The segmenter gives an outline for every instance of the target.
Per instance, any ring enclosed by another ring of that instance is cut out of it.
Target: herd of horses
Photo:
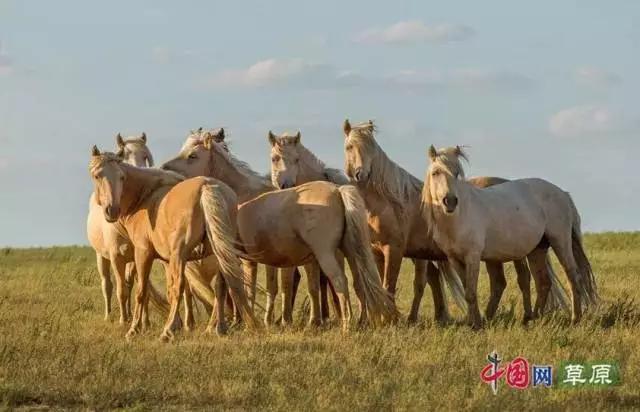
[[[572,323],[578,322],[584,309],[598,302],[595,278],[583,248],[579,215],[569,193],[542,179],[508,180],[496,177],[465,178],[462,161],[468,158],[461,146],[428,150],[429,166],[423,183],[388,157],[375,138],[376,128],[372,121],[354,125],[343,123],[345,171],[329,168],[301,143],[301,134],[269,135],[271,175],[260,175],[230,152],[223,129],[192,130],[177,156],[156,169],[145,135],[124,139],[118,134],[115,153],[93,147],[88,168],[93,184],[87,228],[89,240],[96,253],[107,320],[111,311],[112,284],[110,272],[114,273],[121,323],[132,321],[126,336],[131,338],[149,326],[149,300],[167,317],[160,339],[169,341],[179,329],[194,329],[194,297],[203,304],[210,316],[206,330],[226,334],[230,319],[256,331],[275,324],[275,303],[280,285],[282,305],[281,323],[290,325],[302,266],[307,278],[311,326],[319,326],[328,320],[330,306],[346,331],[353,322],[344,260],[349,266],[358,305],[358,326],[395,324],[401,316],[395,305],[396,285],[403,257],[412,259],[414,266],[414,295],[408,321],[416,322],[426,283],[431,287],[436,321],[443,324],[451,321],[443,281],[473,328],[483,327],[477,299],[477,284],[481,260],[485,263],[490,282],[490,297],[484,315],[490,320],[495,314],[506,285],[503,263],[513,261],[522,295],[525,323],[556,307],[570,310]],[[265,264],[266,304],[263,324],[255,316],[258,264]],[[166,274],[166,295],[158,291],[148,279],[154,260],[163,262]],[[547,254],[552,248],[567,276],[569,298],[554,271]],[[530,285],[533,276],[537,299],[532,308]],[[132,312],[130,298],[134,279],[137,284]],[[184,297],[184,323],[178,309]]]

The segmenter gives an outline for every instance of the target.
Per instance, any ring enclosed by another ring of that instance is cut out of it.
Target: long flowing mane
[[[384,151],[378,144],[374,136],[376,129],[375,125],[371,121],[353,126],[349,135],[350,142],[361,147],[372,155],[370,172],[367,183],[367,187],[382,197],[388,199],[403,210],[407,207],[407,203],[419,197],[423,186],[422,182],[396,163],[390,159]]]
[[[298,153],[301,166],[325,177],[325,180],[340,185],[348,184],[348,179],[341,170],[327,167],[326,164],[307,148],[294,136],[285,134],[276,137],[276,142],[275,151],[281,153],[281,148],[289,146],[295,146]]]

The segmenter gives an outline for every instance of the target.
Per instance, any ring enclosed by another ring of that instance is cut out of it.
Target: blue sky
[[[565,1],[399,2],[378,5],[367,2],[167,2],[0,1],[0,245],[20,246],[86,243],[85,222],[91,185],[86,168],[91,146],[113,149],[115,134],[132,135],[145,131],[157,162],[168,158],[177,151],[190,128],[225,126],[236,154],[262,172],[268,169],[267,131],[301,130],[303,142],[331,166],[343,166],[341,123],[346,116],[355,121],[375,119],[380,129],[378,140],[396,161],[420,178],[425,170],[427,145],[468,144],[471,160],[468,175],[495,175],[512,178],[536,176],[546,178],[573,194],[587,230],[639,230],[640,183],[636,166],[639,143],[640,2]]]

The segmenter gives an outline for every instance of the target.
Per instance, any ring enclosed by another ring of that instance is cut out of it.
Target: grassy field
[[[180,336],[171,345],[158,342],[161,320],[154,312],[152,330],[132,342],[124,341],[125,328],[102,319],[103,307],[93,251],[82,247],[62,247],[42,249],[0,249],[0,406],[93,409],[165,409],[386,410],[467,409],[588,410],[640,408],[640,305],[637,298],[640,287],[640,233],[608,233],[586,236],[586,248],[595,270],[603,303],[576,327],[568,326],[568,315],[547,316],[524,328],[520,323],[522,309],[512,266],[508,264],[508,285],[497,319],[477,333],[459,324],[440,328],[434,324],[430,291],[426,292],[419,325],[343,333],[336,327],[315,331],[301,327],[257,337],[238,330],[223,339],[202,334],[202,309],[198,331]],[[559,365],[562,360],[616,360],[622,368],[622,385],[607,389],[530,388],[522,391],[511,389],[502,380],[497,396],[478,378],[488,352],[497,349],[505,361],[523,355],[532,363]],[[399,307],[407,314],[412,293],[412,267],[406,264],[400,278]],[[480,298],[484,306],[488,295],[486,276],[482,277]],[[301,325],[303,299],[298,299],[297,317]],[[454,307],[451,313],[459,320],[462,314]],[[156,284],[163,279],[159,272],[153,274]]]

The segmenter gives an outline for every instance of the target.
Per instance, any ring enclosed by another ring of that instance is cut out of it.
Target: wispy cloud
[[[534,85],[534,81],[523,74],[507,71],[500,71],[472,68],[443,72],[435,70],[418,71],[412,70],[401,71],[386,77],[386,82],[393,86],[410,90],[455,90],[471,92],[511,92],[528,90]]]
[[[445,23],[433,25],[426,25],[422,22],[417,20],[408,20],[399,22],[385,28],[371,28],[358,33],[353,40],[359,43],[376,44],[405,44],[425,42],[439,44],[466,40],[473,36],[476,32],[470,27],[465,25]]]
[[[560,111],[551,116],[549,123],[549,129],[552,134],[558,137],[563,137],[567,138],[585,136],[600,135],[613,132],[618,129],[620,125],[618,116],[611,111],[608,107],[597,105],[585,105],[568,108]]]
[[[257,62],[245,69],[238,69],[226,70],[216,74],[207,81],[208,85],[215,88],[237,87],[246,88],[281,87],[314,88],[319,89],[340,86],[344,87],[354,85],[361,79],[357,74],[345,71],[341,72],[330,65],[321,63],[308,62],[299,58],[280,59],[272,58]]]
[[[600,87],[608,87],[617,84],[621,82],[621,78],[616,74],[597,67],[589,66],[584,66],[577,69],[574,74],[576,82],[584,85]]]

